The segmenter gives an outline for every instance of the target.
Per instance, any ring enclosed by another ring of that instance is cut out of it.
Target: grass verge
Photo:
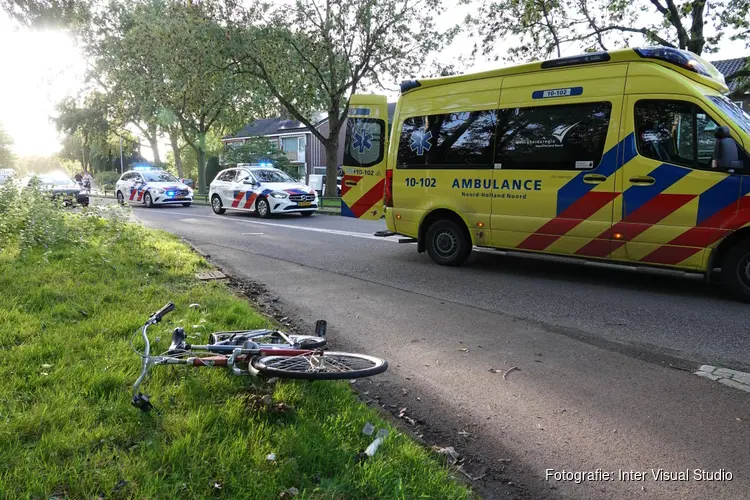
[[[130,405],[130,388],[139,371],[139,361],[128,342],[149,314],[171,299],[178,309],[150,331],[152,340],[159,336],[154,353],[167,349],[171,329],[180,325],[195,338],[205,339],[209,331],[263,327],[268,321],[219,282],[197,282],[193,273],[209,268],[208,263],[171,235],[114,220],[68,214],[59,222],[80,236],[37,244],[14,237],[7,225],[0,246],[0,348],[3,354],[0,380],[0,498],[277,498],[290,488],[298,489],[298,498],[358,499],[363,498],[468,498],[471,493],[425,450],[379,417],[375,411],[358,402],[347,382],[288,382],[259,386],[220,370],[157,366],[144,388],[162,414],[144,414]],[[367,421],[391,433],[374,457],[361,463],[356,457],[373,439],[360,432]],[[200,309],[189,309],[190,303],[200,303]]]

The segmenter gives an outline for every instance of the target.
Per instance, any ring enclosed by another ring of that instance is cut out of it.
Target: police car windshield
[[[282,171],[273,169],[260,169],[258,170],[253,170],[252,172],[255,177],[261,182],[294,182],[287,174]]]
[[[746,134],[750,135],[750,116],[725,96],[709,95],[709,99],[715,103],[721,110],[731,118],[733,122],[741,128]]]
[[[179,182],[178,179],[171,174],[167,172],[152,172],[144,171],[140,173],[144,178],[146,182]]]

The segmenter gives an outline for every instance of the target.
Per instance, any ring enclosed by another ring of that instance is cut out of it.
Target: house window
[[[282,151],[287,152],[297,152],[299,149],[299,137],[283,137],[282,140]]]

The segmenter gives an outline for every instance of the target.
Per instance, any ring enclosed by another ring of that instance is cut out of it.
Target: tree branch
[[[645,35],[660,43],[662,45],[669,47],[676,48],[674,45],[647,28],[633,28],[624,26],[614,25],[594,30],[592,33],[574,38],[577,40],[583,40],[599,34],[610,31],[618,31],[640,33]]]
[[[679,44],[681,49],[686,49],[688,44],[688,37],[681,20],[679,12],[673,0],[666,0],[669,13],[666,17],[677,30]],[[651,0],[653,4],[659,0]]]

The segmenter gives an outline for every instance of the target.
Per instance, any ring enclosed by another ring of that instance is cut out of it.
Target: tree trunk
[[[158,141],[156,135],[155,135],[147,137],[148,138],[153,155],[155,165],[161,164],[161,158],[160,160]]]
[[[326,173],[324,197],[329,197],[333,198],[338,196],[337,189],[337,171],[338,147],[338,139],[336,136],[335,140],[330,140],[325,144],[326,154]]]
[[[340,129],[339,112],[337,110],[333,112],[329,111],[329,135],[328,139],[324,144],[326,151],[326,176],[324,197],[337,197],[338,158],[339,140]]]
[[[183,178],[183,170],[181,154],[179,144],[179,132],[175,130],[169,132],[170,143],[172,148],[174,159],[175,165],[179,178]]]
[[[206,162],[205,139],[205,131],[199,132],[198,145],[198,149],[196,150],[198,162],[198,193],[202,195],[206,194],[208,190],[206,184]]]

